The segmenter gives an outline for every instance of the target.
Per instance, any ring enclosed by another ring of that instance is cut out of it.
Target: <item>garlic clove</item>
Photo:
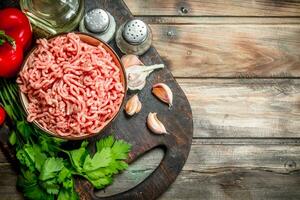
[[[142,105],[140,101],[139,101],[136,111],[136,113],[139,113],[141,111],[142,107]]]
[[[147,74],[143,73],[129,73],[127,74],[127,78],[128,82],[127,83],[128,89],[133,90],[131,91],[138,90],[142,90],[144,88],[146,84],[146,80]]]
[[[164,68],[164,65],[162,64],[157,64],[149,66],[135,65],[131,66],[126,69],[126,73],[128,84],[128,89],[131,90],[142,90],[146,84],[146,78],[156,69]]]
[[[127,102],[125,106],[125,112],[130,116],[132,116],[137,113],[141,111],[142,105],[139,99],[137,94],[133,96],[127,101]]]
[[[125,68],[125,69],[132,66],[137,65],[142,65],[142,66],[144,65],[138,57],[139,56],[133,55],[129,55],[131,54],[122,56],[121,61],[123,64]]]
[[[173,104],[173,94],[170,88],[166,84],[162,83],[158,83],[158,84],[153,85],[152,92],[156,97],[165,103],[166,103],[170,106],[168,107],[171,108]]]
[[[162,123],[157,117],[157,113],[151,113],[151,111],[148,115],[147,120],[147,125],[148,127],[153,133],[158,134],[168,134],[168,132],[167,132],[165,127]]]

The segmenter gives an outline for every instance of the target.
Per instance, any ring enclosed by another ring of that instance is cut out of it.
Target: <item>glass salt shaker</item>
[[[120,27],[117,32],[116,37],[116,43],[119,49],[125,54],[130,54],[141,55],[145,53],[151,46],[152,40],[152,32],[149,26],[144,22],[140,20],[136,19],[127,22],[120,26]]]
[[[109,42],[114,36],[116,29],[116,23],[114,17],[108,12],[102,9],[97,8],[90,11],[86,13],[86,14],[82,19],[80,23],[79,30],[82,32],[88,33],[106,42]]]

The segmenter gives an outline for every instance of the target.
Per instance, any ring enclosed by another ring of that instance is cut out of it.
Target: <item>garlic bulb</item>
[[[147,125],[148,127],[153,133],[158,134],[168,134],[168,132],[167,132],[165,127],[162,123],[157,117],[157,113],[152,113],[150,112],[147,118]]]
[[[129,55],[125,55],[121,58],[121,62],[122,62],[125,68],[125,69],[131,66],[136,65],[144,65],[138,57],[138,56],[130,54]]]
[[[162,64],[148,66],[144,66],[144,65],[140,59],[135,55],[125,55],[120,59],[123,64],[126,70],[126,74],[128,83],[128,89],[133,90],[142,90],[146,84],[146,79],[148,76],[150,74],[156,69],[164,68],[164,65]]]
[[[158,84],[153,85],[152,92],[156,97],[165,103],[169,105],[169,108],[171,108],[173,104],[173,94],[170,88],[166,84],[162,83],[158,83]]]
[[[126,74],[128,82],[128,88],[131,90],[142,90],[146,84],[146,78],[156,69],[164,68],[164,65],[162,64],[155,64],[157,65],[145,66],[139,65],[135,65],[131,66],[126,69]]]
[[[137,113],[141,111],[142,105],[139,99],[137,94],[133,96],[128,100],[128,102],[126,104],[125,109],[126,113],[130,116],[132,116]]]

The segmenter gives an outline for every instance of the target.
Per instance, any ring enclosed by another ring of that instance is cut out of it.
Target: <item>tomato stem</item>
[[[16,44],[14,39],[6,34],[5,33],[4,31],[0,30],[0,44],[1,46],[4,42],[5,44],[5,41],[9,43],[14,49],[16,48]]]

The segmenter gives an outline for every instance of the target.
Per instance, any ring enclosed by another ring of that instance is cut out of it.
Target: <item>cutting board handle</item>
[[[83,181],[78,184],[85,184],[80,186],[81,189],[80,194],[81,197],[90,195],[90,198],[94,200],[113,200],[136,199],[154,199],[161,194],[156,193],[159,191],[161,193],[167,189],[169,185],[168,183],[174,181],[175,177],[173,174],[179,173],[181,169],[178,164],[180,162],[184,162],[184,159],[178,158],[178,154],[184,157],[183,153],[178,152],[175,137],[171,135],[161,136],[161,137],[165,137],[162,143],[147,150],[139,150],[145,152],[138,152],[134,155],[142,155],[156,148],[162,148],[165,150],[165,154],[161,162],[154,172],[150,175],[142,182],[140,184],[129,190],[112,196],[106,197],[98,197],[95,193],[93,188],[89,183],[87,186],[87,182]],[[131,158],[133,162],[137,158]],[[163,142],[167,140],[169,142]]]

